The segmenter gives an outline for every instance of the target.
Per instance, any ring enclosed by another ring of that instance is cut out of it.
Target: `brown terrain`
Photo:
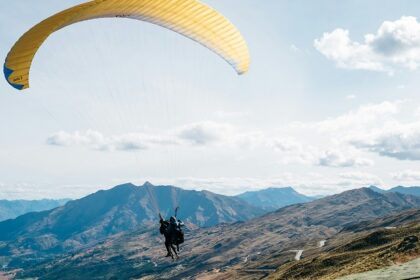
[[[215,227],[187,230],[185,243],[180,254],[180,259],[172,261],[164,256],[163,240],[156,229],[150,230],[146,229],[120,234],[87,249],[26,268],[18,277],[39,277],[39,279],[261,279],[268,276],[273,279],[301,278],[300,271],[310,279],[321,277],[327,277],[342,265],[347,266],[355,256],[362,256],[365,250],[373,258],[383,254],[384,264],[416,258],[417,248],[409,253],[393,254],[405,237],[418,234],[419,210],[406,210],[420,207],[420,198],[394,193],[379,194],[369,189],[363,188],[328,197],[304,204],[292,205],[249,221],[230,224],[220,224]],[[364,268],[361,261],[342,273],[351,273],[377,267],[377,263]],[[304,250],[300,261],[294,260],[297,254],[295,250]],[[385,230],[384,227],[400,227],[409,223],[413,225],[409,227]],[[301,265],[314,259],[312,266]],[[326,240],[326,246],[319,247],[322,240]],[[375,225],[370,228],[362,229],[367,225]],[[319,274],[310,274],[319,270]]]
[[[327,245],[320,252],[316,250],[308,250],[305,259],[298,262],[291,262],[280,267],[276,272],[271,274],[267,279],[335,279],[342,276],[368,271],[406,262],[420,257],[420,209],[414,209],[395,215],[381,219],[374,220],[370,229],[363,231],[358,228],[357,232],[347,230],[340,233],[327,241]],[[413,271],[413,276],[420,276],[420,268],[417,272]]]

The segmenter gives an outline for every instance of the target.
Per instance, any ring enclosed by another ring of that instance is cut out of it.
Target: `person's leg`
[[[171,244],[171,247],[173,251],[175,254],[176,258],[178,258],[178,255],[175,248],[173,244]]]
[[[166,241],[165,240],[165,245],[167,252],[166,258],[167,257],[172,257],[172,254],[170,250],[170,243]]]

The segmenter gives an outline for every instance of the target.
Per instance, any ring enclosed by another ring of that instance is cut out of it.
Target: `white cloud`
[[[403,171],[402,171],[394,173],[391,174],[393,179],[399,182],[420,182],[420,171],[409,170],[405,170]]]
[[[355,110],[342,115],[317,122],[309,123],[294,123],[287,126],[286,133],[301,133],[303,136],[300,141],[288,138],[274,141],[272,145],[278,152],[282,153],[282,159],[287,162],[297,162],[327,167],[357,167],[372,166],[375,161],[364,156],[360,150],[355,148],[349,141],[356,136],[362,136],[369,132],[374,128],[388,121],[393,120],[393,116],[399,113],[402,101],[398,101],[392,102],[386,101],[378,104],[365,105]],[[315,144],[316,139],[322,139],[322,143]],[[309,138],[304,135],[310,135]]]
[[[331,136],[336,145],[340,147],[339,152],[343,153],[343,151],[348,150],[345,146],[350,145],[362,151],[366,151],[375,153],[379,155],[402,160],[420,160],[420,121],[417,121],[417,112],[414,108],[414,114],[410,115],[411,121],[405,115],[412,110],[407,101],[400,100],[392,102],[387,101],[377,104],[365,105],[354,111],[349,112],[340,116],[315,123],[309,124],[301,124],[301,127],[308,130],[312,130],[316,133],[321,133]],[[359,166],[369,165],[369,160],[358,160]],[[329,158],[336,159],[341,157],[337,155],[332,154],[323,161],[327,163]],[[346,165],[347,161],[338,160],[342,165]]]
[[[101,132],[90,130],[83,132],[59,132],[51,135],[46,142],[51,145],[64,146],[84,146],[94,150],[107,151],[120,151],[143,150],[161,146],[174,145],[205,147],[215,146],[239,150],[256,150],[262,153],[276,151],[277,162],[281,164],[295,163],[327,167],[343,168],[371,166],[375,164],[368,154],[372,153],[400,160],[420,160],[420,122],[416,120],[415,108],[410,110],[406,108],[415,105],[401,100],[361,106],[357,109],[342,115],[317,122],[307,123],[295,123],[281,127],[276,131],[245,130],[232,124],[209,121],[185,125],[171,130],[151,133],[130,133],[121,135],[105,136]],[[415,120],[410,122],[407,116]]]
[[[233,138],[235,133],[234,131],[234,127],[228,124],[224,124],[208,121],[210,122],[205,122],[190,124],[177,129],[176,135],[180,138],[187,141],[197,145],[205,145],[220,142],[230,142]]]
[[[404,101],[398,101],[392,102],[388,101],[384,101],[384,102],[377,104],[364,105],[355,110],[334,118],[332,118],[316,123],[315,126],[321,131],[334,131],[343,130],[350,131],[352,135],[355,130],[359,130],[364,131],[377,126],[385,121],[389,119],[399,112],[401,105]]]
[[[65,147],[78,146],[82,146],[87,147],[93,150],[104,151],[127,151],[144,150],[159,146],[178,145],[210,146],[215,145],[243,148],[253,148],[257,146],[262,146],[265,142],[265,135],[258,131],[243,132],[238,128],[230,124],[207,121],[190,124],[166,131],[142,133],[130,133],[119,135],[106,136],[101,132],[92,130],[71,132],[60,131],[49,136],[47,140],[48,145]]]
[[[328,135],[335,139],[336,145],[340,146],[341,153],[346,145],[350,145],[362,151],[366,151],[375,153],[379,155],[402,160],[420,160],[420,121],[416,121],[416,109],[410,117],[415,120],[406,120],[407,116],[403,117],[409,107],[406,101],[399,100],[393,102],[387,101],[377,104],[365,105],[356,110],[337,117],[311,124],[301,125],[307,129],[310,129],[316,132]],[[368,161],[359,161],[359,166],[368,165]],[[340,158],[332,155],[331,158]],[[343,165],[347,164],[343,161]]]
[[[395,158],[401,160],[420,160],[420,122],[416,122],[405,124],[397,122],[389,122],[381,128],[368,132],[364,135],[360,135],[351,140],[351,144],[358,148],[365,149],[369,151],[377,153],[383,156]]]
[[[338,147],[334,149],[324,149],[310,145],[306,145],[290,138],[286,138],[284,139],[275,139],[271,144],[276,151],[281,154],[281,159],[283,163],[288,163],[295,162],[326,167],[354,167],[369,166],[373,165],[373,161],[359,156],[357,152],[353,149],[348,149],[348,147],[341,147],[341,151]]]
[[[85,132],[76,131],[71,133],[62,131],[51,135],[47,140],[47,144],[55,146],[85,146],[93,150],[106,151],[112,151],[116,150],[120,151],[143,150],[149,149],[153,145],[174,145],[178,143],[169,136],[148,135],[139,133],[132,133],[108,137],[97,131],[89,130]]]
[[[356,99],[356,95],[348,95],[347,94],[346,99],[351,100]]]
[[[48,137],[47,142],[49,145],[60,146],[67,146],[84,145],[92,147],[93,149],[102,150],[107,150],[107,141],[103,135],[99,132],[91,130],[85,132],[81,132],[77,131],[72,133],[64,132],[66,131],[61,131],[52,135]]]
[[[337,150],[329,150],[325,151],[319,156],[317,164],[321,166],[330,167],[356,167],[369,166],[373,165],[373,161],[369,159],[353,156],[355,155],[346,155],[341,152]]]
[[[406,69],[415,70],[419,67],[420,61],[420,24],[415,17],[407,16],[403,16],[399,20],[383,22],[375,34],[366,34],[362,43],[353,41],[350,37],[349,31],[339,28],[329,33],[324,33],[322,37],[314,41],[314,45],[316,49],[329,59],[336,62],[338,67],[348,69],[359,69],[375,71],[384,71],[391,74],[397,69]]]
[[[319,159],[319,165],[327,165],[332,167],[357,166],[368,166],[372,164],[372,160],[366,158],[368,154],[362,155],[359,153],[370,152],[378,155],[401,160],[409,160],[416,161],[420,160],[420,124],[415,105],[403,100],[392,101],[394,102],[387,101],[377,104],[364,105],[358,109],[336,117],[313,123],[300,123],[287,127],[295,132],[304,131],[313,136],[311,139],[322,137],[322,139],[327,139],[330,148],[323,148],[316,146],[309,142],[305,142],[297,146],[285,146],[291,149],[294,147],[294,153],[298,155],[303,154],[307,157]]]

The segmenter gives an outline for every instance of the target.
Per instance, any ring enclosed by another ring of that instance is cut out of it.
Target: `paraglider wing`
[[[67,26],[78,22],[100,18],[113,17],[130,18],[153,23],[172,30],[200,43],[222,57],[236,70],[239,75],[248,71],[250,62],[248,49],[246,43],[237,28],[218,12],[196,0],[95,0],[71,8],[61,12],[43,21],[28,31],[18,40],[9,53],[4,64],[4,74],[10,85],[20,90],[29,88],[29,74],[32,61],[38,49],[51,34]]]

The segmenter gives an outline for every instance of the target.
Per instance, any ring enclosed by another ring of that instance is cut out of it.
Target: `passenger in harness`
[[[185,224],[180,220],[176,220],[176,216],[172,216],[168,221],[163,219],[159,213],[160,219],[160,233],[165,236],[165,245],[167,252],[166,257],[170,257],[174,258],[172,251],[174,252],[176,257],[178,257],[179,247],[180,244],[184,243],[184,234],[182,228]]]

